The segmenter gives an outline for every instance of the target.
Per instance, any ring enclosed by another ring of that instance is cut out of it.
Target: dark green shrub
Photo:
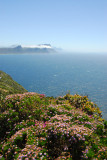
[[[22,136],[15,137],[17,138],[15,139],[13,144],[18,146],[20,148],[24,148],[25,147],[27,134],[26,132],[23,132]]]
[[[85,149],[86,148],[85,145],[84,141],[78,139],[78,137],[72,137],[71,139],[71,143],[70,143],[68,148],[70,153],[72,156],[72,160],[82,160],[83,152]]]
[[[103,131],[104,127],[102,124],[98,124],[100,125],[97,125],[96,133],[101,136],[103,135]]]
[[[40,109],[36,109],[34,112],[34,118],[39,121],[41,118],[41,114],[43,114],[42,110]]]
[[[84,126],[90,129],[92,128],[92,125],[90,124],[85,124]]]
[[[107,121],[104,121],[104,128],[107,129]]]
[[[91,160],[95,157],[95,154],[93,150],[91,149],[90,149],[87,154],[88,159]]]
[[[7,121],[9,117],[9,115],[7,114],[0,114],[0,137],[1,139],[5,137],[6,136],[6,132],[8,132],[10,127],[9,126],[9,121]]]
[[[4,156],[6,160],[14,160],[14,155],[15,149],[10,146],[11,145],[6,145],[3,150],[3,158]]]
[[[48,130],[48,133],[46,146],[48,150],[48,154],[50,158],[51,157],[53,159],[54,159],[61,155],[62,153],[62,152],[66,154],[66,155],[70,153],[70,156],[71,154],[73,160],[82,160],[83,151],[85,150],[85,144],[83,140],[79,140],[78,137],[71,136],[66,134],[62,135],[62,133],[61,132],[57,132],[57,133],[51,130]]]
[[[51,107],[49,107],[48,110],[47,115],[51,117],[55,116],[57,112],[57,110],[55,108]]]
[[[48,153],[49,157],[52,157],[52,159],[56,158],[60,155],[64,148],[64,141],[60,136],[56,134],[51,130],[48,131],[48,136],[46,146],[48,150]]]
[[[10,149],[12,150],[8,153],[7,154],[6,159],[9,160],[14,160],[14,155],[15,149],[13,148]]]

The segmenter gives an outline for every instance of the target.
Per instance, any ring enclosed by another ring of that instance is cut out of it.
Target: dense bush
[[[0,152],[0,158],[8,160],[19,159],[27,159],[25,158],[32,159],[58,159],[81,160],[91,159],[102,160],[107,159],[107,154],[106,150],[107,144],[107,121],[104,121],[101,117],[101,112],[97,106],[93,103],[88,100],[88,97],[84,96],[74,95],[67,94],[66,96],[62,97],[55,98],[51,97],[46,97],[42,94],[32,93],[26,93],[22,94],[9,95],[5,98],[1,99],[1,103],[0,105],[1,109],[0,118],[0,135],[1,139]]]

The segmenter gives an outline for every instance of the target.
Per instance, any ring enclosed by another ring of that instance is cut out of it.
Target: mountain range
[[[42,44],[40,45],[26,46],[16,45],[18,46],[5,47],[1,47],[0,50],[0,54],[12,54],[10,53],[14,54],[17,54],[22,53],[20,54],[25,53],[49,53],[56,52],[56,50],[49,44]]]

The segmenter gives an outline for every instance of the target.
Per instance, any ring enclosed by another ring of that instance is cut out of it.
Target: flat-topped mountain
[[[15,46],[14,45],[10,47],[1,47],[0,50],[0,54],[9,54],[13,53],[11,54],[24,53],[52,53],[53,51],[53,53],[57,51],[49,44],[40,44],[42,45],[37,45],[27,46],[23,46],[19,45]]]

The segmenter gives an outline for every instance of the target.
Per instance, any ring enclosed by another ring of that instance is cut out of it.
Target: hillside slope
[[[64,159],[69,160],[107,160],[107,121],[101,118],[101,112],[99,108],[94,103],[89,100],[87,96],[74,95],[66,94],[65,96],[56,98],[52,97],[46,97],[45,95],[32,92],[28,92],[21,94],[13,94],[5,96],[0,101],[0,159],[3,160],[60,160]],[[5,90],[13,91],[18,91],[15,84],[11,83],[11,79],[8,75],[1,72],[2,81],[4,76],[5,77],[3,82],[7,84]],[[8,76],[9,82],[6,81]],[[2,88],[6,86],[4,85]]]
[[[12,79],[9,75],[2,71],[0,71],[0,92],[1,94],[6,95],[16,93],[23,93],[28,91],[25,89],[23,88],[25,87],[23,87]]]

